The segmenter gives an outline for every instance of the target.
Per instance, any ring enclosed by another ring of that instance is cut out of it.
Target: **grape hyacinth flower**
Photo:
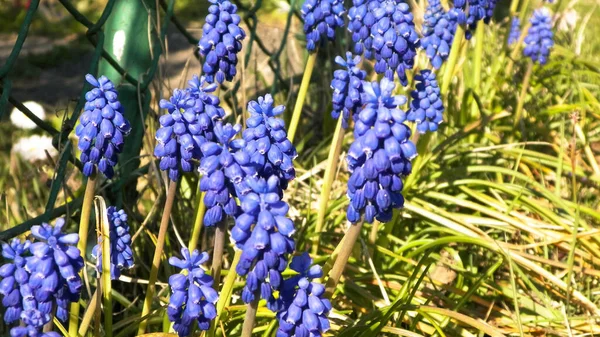
[[[241,183],[246,176],[251,176],[256,174],[254,167],[250,165],[250,157],[245,150],[246,142],[242,139],[234,139],[236,135],[240,133],[241,125],[222,124],[220,121],[215,123],[214,131],[215,135],[215,142],[205,142],[201,147],[203,155],[199,170],[202,175],[200,183],[200,189],[205,192],[204,202],[207,208],[204,218],[204,225],[213,226],[223,219],[225,215],[235,217],[239,212],[239,208],[234,197],[236,193],[236,186]]]
[[[375,23],[375,19],[371,9],[377,7],[378,3],[375,1],[361,0],[353,0],[353,5],[348,12],[349,23],[347,30],[352,33],[352,39],[354,43],[353,52],[358,55],[362,55],[364,53],[367,58],[372,59],[372,54],[371,50],[373,39],[370,32],[372,27]]]
[[[276,334],[277,337],[306,336],[322,336],[322,334],[329,330],[330,326],[327,316],[332,307],[330,301],[324,297],[325,287],[321,284],[312,281],[323,276],[323,272],[321,267],[317,265],[311,266],[312,260],[307,252],[295,257],[290,264],[290,268],[299,274],[284,281],[280,294],[280,302],[283,309],[276,314],[279,320],[279,328]]]
[[[448,58],[456,29],[458,14],[455,9],[445,12],[439,0],[429,0],[426,12],[425,12],[422,32],[423,36],[421,40],[421,45],[425,50],[427,56],[435,69],[439,69],[444,61]]]
[[[220,106],[220,99],[211,93],[217,88],[216,84],[207,84],[204,77],[199,79],[195,76],[189,83],[189,88],[183,90],[175,89],[169,101],[162,99],[159,106],[169,112],[159,118],[159,122],[161,126],[156,133],[157,143],[153,154],[160,159],[160,169],[168,172],[169,178],[174,182],[178,180],[181,172],[191,172],[202,156],[200,147],[204,142],[213,140],[213,123],[223,117],[226,113]]]
[[[50,322],[51,318],[50,314],[41,312],[34,309],[32,309],[21,312],[21,319],[24,325],[24,326],[15,327],[10,330],[10,337],[60,337],[61,335],[55,332],[42,332],[43,327],[46,323]]]
[[[2,244],[2,256],[7,260],[13,262],[8,262],[0,267],[0,277],[3,279],[0,282],[0,294],[3,294],[2,304],[5,309],[4,318],[4,322],[8,324],[18,321],[23,310],[23,299],[21,289],[29,280],[29,273],[25,270],[26,259],[25,254],[29,252],[30,241],[26,240],[22,242],[18,238],[14,238],[11,242]]]
[[[301,8],[301,12],[304,23],[304,30],[307,41],[306,47],[309,52],[313,52],[327,39],[332,42],[335,38],[335,30],[339,27],[343,27],[344,23],[343,15],[345,14],[344,0],[306,0]]]
[[[549,10],[544,8],[535,10],[531,19],[530,20],[531,25],[525,38],[525,47],[523,51],[524,55],[531,58],[534,63],[537,62],[542,65],[546,64],[549,57],[550,51],[554,44],[553,40],[552,23],[552,19]]]
[[[243,249],[240,260],[235,271],[242,276],[248,275],[242,294],[242,299],[246,304],[255,300],[257,293],[271,305],[275,303],[273,292],[281,286],[282,278],[281,274],[287,267],[287,255],[294,251],[295,245],[292,236],[295,231],[293,221],[286,216],[290,206],[281,199],[282,191],[278,177],[272,174],[268,179],[249,177],[246,182],[250,191],[240,197],[241,208],[242,212],[237,218],[231,232],[231,236],[237,247]]]
[[[486,23],[489,23],[493,15],[496,5],[497,0],[455,0],[454,3],[454,7],[459,11],[458,19],[458,23],[465,26],[465,36],[468,41],[472,36],[472,32],[476,27],[478,22],[482,20]],[[468,12],[466,12],[467,2],[468,1]]]
[[[335,57],[335,62],[345,69],[339,69],[334,71],[334,76],[331,83],[331,87],[333,90],[333,99],[332,97],[333,110],[331,113],[332,117],[336,119],[341,115],[343,128],[347,128],[350,120],[354,115],[361,105],[360,95],[362,94],[362,83],[366,76],[366,71],[360,69],[358,66],[361,60],[361,56],[353,56],[351,52],[346,52],[346,60],[339,56]]]
[[[520,21],[518,16],[514,16],[512,19],[511,24],[508,40],[508,45],[512,45],[518,41],[520,37],[521,32],[520,31]]]
[[[417,129],[420,133],[424,133],[428,131],[433,132],[437,131],[439,124],[443,122],[443,115],[444,107],[441,98],[440,89],[437,82],[435,73],[429,70],[422,70],[420,74],[415,76],[415,80],[418,81],[416,88],[411,94],[412,100],[410,105],[410,109],[406,117],[406,120],[417,123]]]
[[[208,254],[204,252],[200,253],[195,249],[191,254],[187,248],[181,248],[182,259],[171,257],[168,262],[173,266],[186,271],[185,275],[181,273],[170,275],[169,282],[172,292],[167,309],[167,314],[170,321],[174,323],[174,328],[179,336],[187,336],[190,334],[194,321],[196,321],[200,330],[208,330],[211,322],[217,315],[215,304],[218,300],[218,293],[212,288],[213,282],[213,278],[205,272],[201,265],[206,262],[209,258]]]
[[[413,68],[415,56],[420,45],[419,37],[416,32],[412,14],[409,5],[399,0],[371,0],[370,4],[372,3],[376,5],[371,9],[375,22],[371,28],[371,35],[373,38],[372,47],[372,56],[376,61],[374,68],[378,74],[382,74],[390,80],[394,80],[394,73],[397,74],[402,85],[408,85],[408,80],[405,71]]]
[[[246,150],[251,157],[251,161],[257,169],[258,175],[266,179],[275,174],[280,180],[281,187],[284,191],[287,188],[288,182],[295,178],[295,170],[292,161],[296,158],[297,154],[296,149],[287,137],[284,121],[276,116],[282,114],[286,107],[282,105],[274,107],[274,103],[272,95],[268,94],[263,97],[259,97],[257,101],[250,101],[248,104],[248,112],[251,114],[247,121],[247,128],[243,133],[243,138],[246,142]]]
[[[242,48],[242,41],[246,35],[244,30],[239,26],[241,19],[237,12],[237,6],[226,0],[208,0],[213,4],[208,8],[209,13],[206,18],[203,28],[203,33],[199,43],[199,50],[201,55],[205,57],[204,63],[202,69],[209,83],[231,81],[236,74],[237,54]]]
[[[111,279],[115,280],[119,278],[123,269],[130,269],[134,266],[133,253],[131,247],[131,238],[129,226],[127,222],[128,218],[124,210],[118,210],[113,206],[109,206],[107,210],[110,232],[109,238],[110,244]],[[102,272],[102,248],[100,239],[98,244],[93,247],[92,252],[92,256],[96,258],[96,267],[98,272]]]
[[[46,223],[31,227],[31,235],[38,240],[30,245],[30,252],[34,255],[27,259],[26,268],[30,273],[29,283],[35,294],[35,298],[38,302],[38,309],[43,313],[51,313],[53,307],[52,300],[56,299],[57,308],[56,317],[63,321],[68,318],[67,303],[79,300],[82,285],[82,281],[78,273],[83,268],[84,263],[79,250],[75,246],[79,240],[79,235],[75,233],[69,234],[62,233],[62,229],[65,224],[64,219],[60,218],[53,227]]]
[[[384,77],[381,82],[363,83],[364,91],[362,100],[365,105],[355,120],[354,141],[350,147],[347,158],[348,166],[351,176],[348,182],[348,195],[350,202],[347,212],[347,218],[352,223],[358,222],[363,214],[367,222],[371,223],[376,218],[383,223],[390,220],[392,216],[392,209],[402,207],[404,202],[402,194],[403,183],[400,176],[410,174],[412,168],[411,161],[417,154],[415,145],[410,140],[410,128],[404,124],[407,115],[397,107],[406,103],[406,98],[400,95],[396,96],[392,95],[395,83]]]
[[[131,129],[129,122],[125,119],[123,108],[118,99],[118,94],[113,84],[105,75],[97,79],[88,73],[85,78],[94,88],[85,94],[86,101],[83,112],[79,118],[80,122],[75,131],[79,139],[78,147],[81,151],[80,159],[83,164],[83,174],[88,177],[95,173],[96,168],[108,178],[112,178],[114,174],[114,167],[118,160],[118,155],[123,149],[124,137],[130,133]]]

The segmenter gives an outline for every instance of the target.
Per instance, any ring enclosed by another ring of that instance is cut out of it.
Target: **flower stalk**
[[[328,163],[325,171],[323,184],[320,197],[317,219],[312,247],[312,253],[313,255],[317,254],[320,244],[320,234],[323,228],[325,216],[332,186],[336,170],[338,166],[339,158],[342,147],[344,136],[344,130],[342,127],[343,118],[339,117],[337,122],[336,127],[331,144],[328,157]]]
[[[242,337],[251,337],[256,317],[257,310],[258,306],[259,296],[258,294],[255,295],[256,299],[248,304],[242,329]]]
[[[293,143],[296,131],[299,123],[300,117],[306,97],[311,78],[315,63],[316,63],[317,51],[310,53],[306,64],[305,69],[299,90],[298,96],[293,112],[288,131],[288,137],[289,141]]]
[[[104,323],[104,332],[106,337],[112,337],[113,330],[112,325],[112,295],[111,272],[111,253],[110,248],[111,244],[110,239],[110,223],[108,219],[106,206],[102,197],[96,197],[96,210],[98,222],[97,225],[98,231],[102,236],[102,241],[101,245],[102,249],[102,288]]]
[[[221,289],[219,299],[216,307],[217,311],[217,315],[207,335],[209,337],[214,337],[216,334],[216,330],[220,320],[222,312],[226,306],[228,306],[231,300],[231,296],[236,277],[237,277],[236,268],[240,260],[242,254],[242,250],[236,250],[232,263],[225,278],[223,285]]]
[[[227,222],[225,218],[218,223],[217,227],[216,225],[215,239],[212,259],[211,274],[214,279],[214,287],[217,291],[220,283],[221,266],[222,264],[223,254],[227,233]]]
[[[205,192],[202,192],[198,198],[198,205],[197,207],[193,230],[191,235],[188,247],[189,250],[192,251],[196,248],[200,237],[201,231],[203,224],[203,219],[205,215],[206,209],[206,205],[205,207],[204,200]]]
[[[521,91],[518,99],[517,106],[514,117],[514,126],[517,126],[520,121],[522,117],[522,112],[530,80],[532,73],[533,67],[533,63],[530,59],[528,62],[527,69],[525,75],[523,79]]]
[[[79,241],[77,247],[81,253],[85,264],[86,256],[89,227],[89,223],[92,205],[94,200],[96,181],[96,175],[93,175],[88,178],[84,195],[80,220],[79,231]],[[69,335],[72,337],[78,337],[79,321],[79,317],[80,305],[78,301],[71,303],[69,323]],[[80,273],[80,277],[83,277],[84,267]]]
[[[363,223],[363,221],[361,221],[356,224],[351,225],[340,243],[342,245],[332,268],[329,272],[329,277],[326,283],[326,288],[327,298],[331,298],[342,274],[356,242],[360,234]]]
[[[148,285],[145,298],[142,309],[141,317],[145,317],[149,314],[155,291],[155,283],[156,283],[163,249],[171,212],[174,201],[177,188],[177,182],[171,181],[169,185],[168,193],[157,239]],[[144,334],[147,326],[147,319],[143,319],[140,323],[138,330],[138,335]]]
[[[458,61],[465,34],[464,28],[460,25],[458,25],[455,32],[454,39],[444,73],[441,90],[442,95],[446,96],[454,73],[454,70]]]

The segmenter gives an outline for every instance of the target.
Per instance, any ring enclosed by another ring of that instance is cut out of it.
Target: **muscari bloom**
[[[314,52],[319,45],[323,43],[327,39],[332,42],[335,38],[335,29],[344,25],[344,20],[343,16],[345,13],[344,0],[306,0],[301,8],[301,12],[304,22],[304,30],[307,41],[306,49],[310,52]]]
[[[3,279],[0,282],[0,293],[4,296],[2,300],[2,304],[5,310],[4,319],[5,323],[9,324],[18,320],[23,310],[23,298],[21,292],[21,288],[27,284],[29,280],[29,273],[25,270],[26,258],[25,254],[29,252],[30,241],[26,240],[23,242],[15,237],[11,242],[2,244],[2,256],[8,261],[12,261],[6,263],[0,267],[0,277]]]
[[[508,40],[508,45],[512,45],[518,41],[520,36],[520,21],[518,16],[514,16],[512,19],[511,24]]]
[[[411,161],[417,154],[415,145],[410,140],[410,128],[404,124],[407,115],[397,107],[406,103],[405,96],[392,96],[395,87],[395,83],[384,77],[380,82],[364,83],[364,92],[362,100],[365,105],[355,120],[354,141],[350,147],[347,158],[348,166],[351,176],[348,182],[348,195],[350,202],[347,213],[348,220],[353,223],[358,222],[363,214],[367,222],[371,223],[375,218],[382,222],[388,222],[392,216],[392,209],[403,207],[404,198],[401,193],[403,184],[400,176],[411,174]]]
[[[279,305],[283,308],[277,314],[279,321],[279,328],[276,335],[278,337],[290,337],[294,336],[298,337],[319,336],[329,330],[330,326],[327,316],[332,307],[330,301],[324,297],[325,287],[321,284],[312,281],[323,276],[323,272],[321,267],[317,265],[311,266],[312,260],[307,252],[301,255],[294,257],[290,264],[290,268],[299,274],[284,281],[280,295]]]
[[[412,100],[410,105],[410,109],[406,117],[406,120],[417,123],[417,130],[421,133],[437,131],[439,125],[443,120],[443,115],[444,107],[441,98],[440,89],[437,82],[435,73],[429,70],[422,70],[420,74],[415,76],[415,80],[417,81],[416,88],[411,94]]]
[[[489,23],[493,15],[497,0],[456,0],[454,2],[454,6],[459,12],[458,19],[458,23],[465,26],[465,35],[466,39],[470,39],[472,36],[472,32],[476,27],[478,22],[482,20],[486,23]],[[468,1],[468,12],[466,11],[467,7],[467,1]]]
[[[237,54],[242,48],[242,41],[246,35],[243,29],[239,26],[241,19],[237,12],[237,6],[226,0],[209,0],[212,4],[209,8],[209,13],[206,18],[203,28],[203,34],[199,42],[199,50],[201,55],[205,57],[203,67],[203,71],[209,83],[214,83],[215,79],[219,84],[226,80],[231,81],[236,74]]]
[[[354,53],[360,54],[364,51],[366,58],[375,59],[375,71],[380,74],[384,74],[388,79],[393,80],[395,72],[403,85],[407,85],[408,81],[405,73],[407,69],[412,69],[417,48],[421,45],[413,21],[413,16],[408,5],[400,0],[355,0],[354,5],[349,12],[351,24],[349,28],[352,34],[355,45]]]
[[[347,128],[350,120],[361,106],[360,96],[362,92],[362,83],[366,76],[366,71],[360,69],[358,66],[361,60],[361,56],[353,56],[351,52],[346,52],[346,60],[339,56],[335,57],[335,62],[345,68],[335,70],[331,85],[333,92],[332,102],[333,106],[332,117],[336,119],[342,117],[342,127]]]
[[[537,62],[542,65],[546,64],[549,57],[550,51],[554,44],[553,40],[552,23],[552,19],[550,13],[547,9],[543,8],[535,10],[531,19],[530,20],[531,25],[525,38],[525,47],[523,51],[524,55],[531,58],[534,63]]]
[[[191,172],[196,164],[200,160],[202,155],[200,147],[206,141],[212,141],[214,136],[213,132],[214,122],[222,118],[226,114],[220,106],[220,101],[218,97],[212,94],[217,88],[216,84],[206,84],[205,78],[196,76],[188,82],[190,86],[185,90],[175,89],[169,101],[162,99],[159,106],[169,112],[159,118],[159,122],[161,126],[156,133],[157,143],[153,154],[160,159],[160,169],[168,172],[169,178],[173,181],[177,181],[181,172]]]
[[[287,137],[284,121],[276,116],[280,115],[285,109],[284,105],[273,106],[274,101],[271,95],[268,94],[263,97],[259,97],[257,101],[250,101],[248,104],[248,112],[251,114],[247,121],[247,128],[243,133],[243,138],[246,142],[246,150],[250,156],[251,162],[256,168],[258,175],[266,179],[273,175],[278,177],[282,190],[286,189],[289,181],[295,178],[295,170],[292,161],[296,158],[297,154],[296,149]]]
[[[85,78],[94,88],[85,94],[86,101],[83,112],[80,117],[80,122],[75,131],[79,139],[78,147],[81,151],[80,159],[83,164],[83,175],[90,177],[97,169],[108,178],[112,178],[114,174],[114,167],[118,160],[118,155],[123,149],[124,136],[128,135],[131,130],[131,126],[124,116],[123,108],[118,99],[118,94],[113,84],[105,75],[97,79],[88,73]]]
[[[62,218],[57,220],[54,228],[46,223],[31,228],[31,235],[38,240],[30,245],[30,251],[33,256],[27,258],[26,268],[30,273],[29,284],[35,295],[35,299],[38,303],[38,310],[46,314],[50,314],[54,305],[52,299],[56,299],[56,317],[63,321],[67,320],[68,314],[67,309],[68,303],[79,300],[82,285],[82,281],[78,273],[83,268],[84,263],[79,250],[75,246],[80,239],[77,233],[67,234],[61,233],[65,222]]]
[[[439,69],[443,63],[448,57],[456,29],[458,14],[455,9],[445,12],[439,0],[429,0],[426,12],[425,12],[422,32],[423,37],[420,41],[422,46],[425,50],[427,56],[435,69]]]
[[[127,215],[124,210],[118,210],[113,206],[109,206],[107,210],[110,232],[110,245],[111,279],[118,279],[123,269],[130,269],[134,266],[133,253],[131,247],[131,238]],[[99,272],[102,272],[102,250],[101,239],[99,243],[93,247],[92,256],[96,258],[96,267]]]
[[[235,217],[239,212],[239,208],[234,197],[237,193],[236,188],[246,176],[252,176],[256,174],[254,167],[250,165],[250,157],[245,150],[246,144],[245,139],[235,139],[236,135],[240,133],[241,128],[239,124],[233,126],[229,124],[224,125],[219,120],[214,126],[215,141],[202,144],[201,148],[203,155],[199,170],[202,175],[200,183],[200,189],[205,192],[204,202],[207,208],[204,218],[204,225],[213,226],[223,219],[225,215]]]
[[[181,273],[170,275],[169,282],[172,292],[167,309],[167,314],[170,321],[174,323],[174,328],[179,336],[187,336],[190,334],[194,321],[196,321],[200,330],[208,330],[210,326],[210,321],[217,316],[215,304],[218,300],[218,293],[212,288],[213,282],[213,278],[209,275],[207,275],[201,265],[209,259],[208,254],[204,252],[200,253],[195,249],[190,256],[188,248],[181,248],[182,259],[171,257],[168,262],[173,266],[186,271],[185,275]]]
[[[55,332],[43,332],[43,326],[51,320],[51,314],[41,312],[35,309],[30,309],[22,312],[20,316],[24,326],[15,327],[10,330],[10,337],[60,337],[61,335]]]
[[[295,245],[292,236],[295,231],[293,221],[286,216],[290,206],[281,199],[282,191],[279,178],[273,174],[268,179],[252,177],[245,179],[250,191],[240,196],[240,200],[242,213],[237,217],[231,233],[231,237],[238,247],[242,249],[242,255],[236,269],[237,273],[242,276],[248,275],[242,294],[242,300],[247,303],[252,302],[258,294],[264,299],[268,301],[269,307],[275,303],[273,292],[281,286],[282,278],[281,274],[287,267],[287,255],[294,251]]]

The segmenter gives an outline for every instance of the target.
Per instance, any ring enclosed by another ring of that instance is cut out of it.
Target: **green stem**
[[[88,178],[83,201],[79,229],[79,241],[77,246],[84,260],[84,265],[85,265],[89,227],[90,215],[95,193],[96,178],[94,174],[93,176]],[[69,326],[69,335],[72,337],[78,337],[79,317],[80,305],[78,301],[71,303]],[[83,277],[84,267],[80,273],[80,277]]]
[[[353,249],[355,243],[360,235],[361,230],[363,223],[361,220],[359,223],[351,225],[349,229],[346,233],[340,244],[343,244],[332,268],[329,273],[329,277],[326,284],[327,293],[327,297],[331,298],[339,280],[343,272]]]
[[[511,3],[510,10],[510,14],[511,18],[515,15],[518,7],[519,1],[520,0],[512,0]]]
[[[242,329],[242,337],[251,337],[252,335],[253,328],[255,321],[258,305],[258,294],[255,294],[256,299],[247,305],[247,309]]]
[[[111,266],[110,259],[111,255],[110,248],[110,225],[106,211],[106,206],[103,200],[100,199],[100,209],[96,209],[98,213],[102,212],[102,217],[99,218],[101,223],[96,225],[101,227],[99,232],[102,233],[102,284],[104,322],[104,332],[106,337],[112,337],[113,332],[112,323],[112,297],[111,270]]]
[[[203,201],[206,193],[202,192],[199,197],[192,235],[191,235],[189,244],[188,248],[191,253],[196,248],[200,237],[201,230],[203,225],[203,219],[206,211],[206,207]]]
[[[145,299],[143,305],[142,312],[140,317],[145,317],[149,314],[155,290],[155,284],[157,280],[159,265],[160,267],[161,258],[168,227],[170,216],[176,193],[178,183],[171,181],[169,186],[166,203],[162,217],[158,236],[151,269]],[[138,330],[138,335],[144,334],[147,326],[147,319],[143,319],[140,323]]]
[[[242,251],[238,249],[235,253],[234,258],[228,273],[224,281],[223,286],[219,294],[219,299],[217,303],[217,314],[216,318],[211,327],[211,329],[207,335],[209,337],[215,337],[216,329],[224,309],[230,303],[234,285],[237,274],[235,270],[238,263],[241,257]]]
[[[317,54],[317,50],[309,55],[306,65],[295,106],[292,117],[289,127],[288,132],[288,139],[293,143],[295,135],[299,122],[304,103],[308,89],[316,60]]]
[[[472,89],[475,94],[480,94],[481,71],[482,67],[483,51],[484,40],[485,24],[482,19],[477,23],[476,33],[476,37],[475,52],[473,62],[473,70]],[[471,98],[471,113],[469,117],[464,120],[469,121],[477,119],[479,114],[479,110],[475,99]]]
[[[218,223],[215,234],[215,241],[214,245],[212,262],[211,273],[213,277],[214,281],[214,286],[217,291],[220,283],[221,268],[225,243],[227,232],[227,221],[224,219]]]
[[[313,238],[312,253],[313,255],[317,254],[320,243],[320,235],[323,229],[324,221],[333,181],[335,177],[335,172],[337,168],[344,137],[344,130],[342,126],[342,117],[340,116],[338,120],[329,151],[328,160],[328,164],[325,171],[323,185],[320,196],[319,202],[319,206],[315,231],[315,237]]]
[[[88,304],[88,307],[83,316],[80,327],[79,326],[78,334],[81,336],[85,336],[90,325],[92,319],[94,315],[96,308],[99,290],[97,288],[93,295]]]
[[[458,25],[456,30],[449,57],[446,66],[444,73],[441,90],[442,95],[446,96],[449,88],[460,53],[460,51],[464,38],[465,31],[462,26]]]
[[[514,118],[514,122],[513,123],[516,127],[520,121],[522,117],[522,112],[525,99],[529,85],[530,80],[532,73],[533,65],[533,61],[529,60],[527,68],[525,75],[523,79],[521,91],[518,100],[517,107]]]

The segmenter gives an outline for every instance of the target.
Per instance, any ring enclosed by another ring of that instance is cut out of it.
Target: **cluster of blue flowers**
[[[210,321],[215,318],[217,314],[215,304],[218,300],[218,294],[213,288],[213,278],[205,272],[201,265],[209,259],[208,254],[204,252],[200,253],[195,249],[191,254],[187,248],[181,248],[182,259],[171,257],[168,262],[173,266],[182,269],[185,273],[177,273],[170,276],[169,282],[172,292],[167,309],[167,314],[170,321],[174,322],[174,328],[179,336],[188,336],[195,320],[200,330],[208,330],[210,326]]]
[[[439,0],[429,0],[427,9],[424,15],[421,44],[435,69],[439,69],[444,61],[448,58],[455,33],[459,15],[456,9],[452,9],[446,12],[442,6]]]
[[[88,73],[85,78],[94,88],[85,94],[86,101],[83,112],[80,117],[80,124],[76,127],[75,132],[79,139],[78,147],[81,151],[80,159],[83,164],[83,174],[88,177],[96,172],[96,168],[108,178],[112,178],[114,174],[114,167],[118,160],[118,154],[122,151],[124,136],[128,135],[131,129],[129,122],[125,119],[122,105],[119,101],[117,92],[113,84],[107,77],[103,76],[97,79]]]
[[[342,117],[342,126],[347,129],[349,122],[361,105],[362,83],[366,77],[366,72],[358,67],[361,60],[361,56],[353,56],[351,52],[346,52],[346,60],[340,56],[335,57],[335,62],[345,69],[335,70],[331,85],[333,92],[333,96],[332,100],[333,110],[331,114],[334,119]]]
[[[314,52],[325,40],[334,41],[336,28],[344,26],[344,20],[343,16],[345,13],[344,0],[306,0],[301,8],[301,12],[304,22],[304,30],[307,41],[306,49],[310,52]]]
[[[128,218],[124,210],[118,210],[113,206],[109,206],[107,210],[110,232],[109,238],[110,240],[110,253],[111,270],[110,268],[111,279],[118,279],[123,269],[131,269],[134,265],[133,253],[131,247],[131,240],[130,229],[127,222]],[[102,270],[102,254],[101,237],[99,237],[98,244],[93,247],[92,251],[92,255],[96,260],[96,267],[101,274]]]
[[[404,200],[401,193],[403,186],[400,176],[407,175],[411,172],[411,161],[417,154],[415,145],[410,140],[410,128],[403,123],[407,120],[405,112],[398,108],[407,102],[405,96],[393,96],[395,84],[385,77],[381,82],[364,83],[363,108],[357,115],[354,132],[355,139],[350,147],[347,158],[348,166],[351,176],[348,182],[348,195],[350,202],[347,213],[348,220],[353,223],[359,222],[363,213],[367,222],[371,223],[375,218],[383,223],[390,220],[392,216],[392,209],[402,207]]]
[[[14,239],[8,244],[2,244],[2,256],[9,261],[0,268],[0,293],[4,296],[2,303],[6,310],[3,320],[8,324],[21,320],[23,326],[13,328],[10,336],[43,336],[52,337],[57,335],[53,333],[41,334],[42,327],[51,320],[52,311],[56,308],[56,317],[62,321],[66,320],[68,316],[67,307],[70,302],[78,301],[82,285],[82,281],[78,274],[83,267],[83,259],[80,255],[80,251],[75,247],[79,239],[78,234],[65,234],[61,232],[65,223],[63,219],[58,219],[54,228],[46,223],[31,227],[31,234],[37,240],[32,243],[26,239],[23,243],[18,239]]]
[[[542,65],[546,64],[549,57],[550,51],[554,44],[553,40],[552,23],[552,19],[549,11],[545,7],[534,11],[532,18],[530,20],[531,25],[524,40],[525,44],[525,47],[523,51],[524,55],[531,58],[533,62],[537,62]]]
[[[189,83],[189,87],[183,90],[175,89],[169,101],[161,100],[160,107],[167,110],[168,114],[161,116],[159,120],[161,126],[156,133],[157,143],[153,154],[160,159],[160,169],[168,172],[169,178],[173,181],[178,181],[181,172],[192,172],[202,157],[201,146],[204,142],[213,140],[214,136],[213,130],[215,121],[220,120],[226,113],[220,106],[220,101],[218,97],[212,94],[217,88],[217,84],[207,84],[204,77],[199,78],[195,76]]]
[[[434,132],[438,130],[438,126],[443,120],[443,115],[444,108],[439,87],[437,82],[435,73],[429,70],[422,70],[419,75],[415,75],[415,81],[417,81],[416,88],[411,94],[412,100],[410,105],[410,109],[407,115],[407,120],[417,124],[417,129],[420,133],[424,133],[428,131]]]
[[[332,307],[330,301],[324,297],[325,287],[321,284],[312,281],[323,276],[323,272],[321,267],[317,265],[311,266],[313,262],[308,253],[304,253],[293,258],[290,264],[290,268],[299,274],[286,279],[283,283],[280,297],[278,301],[278,305],[281,309],[277,314],[279,321],[279,328],[276,335],[277,337],[308,336],[320,336],[329,330],[330,326],[327,316]]]
[[[212,83],[216,80],[219,84],[226,80],[231,81],[236,74],[237,54],[242,48],[242,41],[246,35],[243,29],[239,26],[241,19],[237,12],[237,6],[226,0],[208,0],[213,4],[208,8],[209,13],[206,18],[203,28],[203,34],[199,42],[199,50],[201,55],[205,57],[204,63],[202,68],[208,82]]]
[[[518,42],[521,32],[520,31],[520,21],[518,16],[514,16],[511,21],[511,25],[509,33],[508,42],[509,45],[513,45],[514,43]]]
[[[472,36],[472,32],[476,27],[478,22],[482,20],[486,23],[489,23],[492,17],[496,6],[497,0],[454,0],[454,8],[459,9],[458,23],[465,26],[465,37],[469,40]]]

